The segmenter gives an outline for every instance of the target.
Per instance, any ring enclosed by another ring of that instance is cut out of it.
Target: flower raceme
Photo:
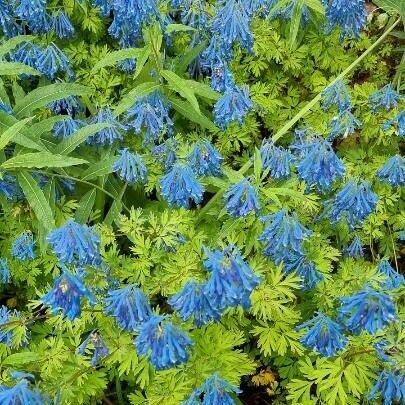
[[[130,152],[128,148],[125,148],[120,151],[120,155],[116,162],[113,164],[112,168],[113,172],[118,172],[119,177],[123,180],[129,184],[133,184],[137,183],[146,184],[148,180],[147,175],[147,169],[140,155]]]
[[[404,374],[400,371],[387,371],[383,370],[380,374],[378,379],[375,384],[370,391],[368,397],[370,401],[374,400],[381,395],[384,405],[390,405],[394,403],[400,404],[405,402],[405,378]]]
[[[197,143],[196,143],[191,153],[188,157],[188,159],[190,166],[197,176],[221,176],[222,174],[221,164],[223,160],[223,158],[211,143],[206,139],[205,139]]]
[[[93,352],[91,363],[92,366],[96,367],[101,359],[109,355],[109,351],[103,339],[97,331],[92,331],[79,347],[78,352],[79,354],[84,355],[89,349],[94,351]]]
[[[32,390],[29,386],[29,381],[24,378],[19,381],[12,387],[9,387],[4,385],[0,385],[0,403],[4,405],[42,405],[46,404],[45,399],[37,389]]]
[[[24,231],[13,243],[11,252],[12,256],[22,261],[34,260],[35,256],[34,247],[35,247],[35,243],[33,235],[30,231]]]
[[[359,258],[364,256],[361,239],[360,239],[358,235],[356,235],[352,242],[350,244],[344,251],[345,255],[349,257],[355,258]]]
[[[380,261],[377,267],[377,272],[384,275],[386,279],[384,281],[381,285],[384,288],[389,290],[398,288],[403,285],[405,280],[403,275],[394,270],[386,258]]]
[[[405,161],[403,157],[399,155],[395,155],[388,160],[377,172],[377,176],[380,181],[385,182],[389,184],[393,187],[397,187],[405,185]]]

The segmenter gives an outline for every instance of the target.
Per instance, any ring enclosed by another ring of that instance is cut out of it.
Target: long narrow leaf
[[[0,169],[9,170],[19,168],[40,168],[49,167],[56,168],[67,167],[89,163],[85,160],[76,158],[68,157],[61,155],[54,154],[47,152],[38,152],[32,153],[21,154],[7,160],[0,165]]]
[[[142,54],[143,48],[127,48],[126,49],[122,49],[109,53],[94,66],[91,71],[92,74],[103,68],[111,66],[115,66],[119,62],[128,59],[138,58]]]
[[[76,210],[75,218],[78,223],[85,224],[90,216],[96,199],[96,193],[97,195],[96,189],[93,188],[93,189],[88,192],[83,196],[79,202],[79,207],[77,211]]]
[[[28,75],[35,76],[41,75],[41,73],[35,69],[22,63],[16,62],[0,62],[0,76],[11,76],[24,74]]]
[[[26,126],[28,122],[32,120],[32,118],[27,118],[25,119],[17,122],[13,125],[4,131],[0,136],[0,150],[3,150],[7,145],[10,142],[18,135],[22,128]]]
[[[86,181],[91,180],[98,177],[109,174],[112,172],[112,166],[117,159],[117,158],[118,157],[114,156],[109,158],[101,160],[102,161],[90,165],[89,168],[84,171],[81,177],[81,179]]]

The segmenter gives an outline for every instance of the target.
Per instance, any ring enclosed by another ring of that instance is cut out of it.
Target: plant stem
[[[122,389],[121,384],[118,373],[117,372],[115,380],[116,384],[116,389],[117,399],[118,405],[124,405],[124,401],[122,393]]]
[[[345,77],[349,73],[365,58],[389,35],[400,22],[402,18],[399,18],[366,50],[352,63],[331,82],[325,89]],[[323,90],[303,108],[272,137],[273,142],[275,142],[281,138],[285,134],[321,100]],[[212,206],[221,198],[225,191],[224,189],[220,189],[200,211],[197,217],[197,222],[201,221]],[[238,173],[243,175],[248,171],[252,164],[252,158],[249,158],[247,162],[239,169]]]

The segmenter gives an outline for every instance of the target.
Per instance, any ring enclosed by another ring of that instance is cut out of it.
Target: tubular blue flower
[[[104,302],[105,308],[105,313],[114,317],[121,328],[130,331],[135,331],[141,323],[146,322],[152,315],[152,311],[147,296],[135,285],[130,285],[116,290],[114,290],[109,292],[107,297]]]
[[[312,235],[312,231],[304,227],[299,221],[296,214],[290,215],[286,209],[282,209],[276,213],[265,217],[261,220],[265,222],[271,221],[270,225],[266,227],[259,240],[265,242],[264,255],[271,257],[273,261],[277,264],[281,263],[287,255],[294,253],[299,255],[303,255],[302,248],[302,243],[308,236]]]
[[[68,116],[67,118],[63,120],[56,123],[53,128],[53,136],[58,139],[64,139],[68,138],[86,124],[82,121],[78,120]]]
[[[159,135],[165,131],[170,135],[172,132],[173,123],[169,116],[169,104],[164,100],[159,92],[155,92],[150,95],[143,97],[137,98],[135,103],[131,109],[127,112],[127,118],[129,120],[129,126],[134,128],[136,134],[141,134],[143,128],[146,130],[144,141],[144,145],[154,142],[159,136]]]
[[[373,346],[379,359],[383,361],[383,362],[392,363],[393,359],[389,353],[390,349],[390,344],[386,339],[382,339],[378,341],[373,345]]]
[[[135,340],[135,345],[139,355],[148,355],[153,366],[158,370],[171,368],[188,361],[188,349],[192,344],[192,340],[179,328],[168,321],[162,316],[152,316],[149,320],[141,324],[139,328],[139,334]]]
[[[362,223],[375,209],[378,201],[378,196],[372,192],[370,185],[367,181],[351,180],[346,184],[340,192],[338,192],[332,202],[326,202],[327,209],[326,214],[334,225],[344,218],[351,230],[356,226]]]
[[[301,343],[324,356],[327,357],[335,356],[340,351],[344,349],[347,345],[348,341],[347,337],[343,335],[341,326],[319,311],[311,320],[305,322],[297,327],[298,330],[307,329],[307,333],[300,339]]]
[[[378,379],[375,384],[370,391],[368,397],[370,401],[377,399],[381,395],[383,399],[383,405],[391,405],[395,400],[395,403],[401,404],[405,403],[405,378],[404,374],[400,371],[387,371],[383,370],[380,374]]]
[[[322,96],[323,107],[325,111],[329,111],[333,106],[336,106],[340,114],[342,114],[350,110],[351,106],[351,99],[348,92],[347,88],[343,80],[339,79],[332,85],[330,85],[323,90],[321,94]]]
[[[43,56],[43,49],[36,45],[31,42],[24,42],[16,47],[15,51],[10,52],[10,59],[15,62],[19,62],[33,68],[37,68],[37,62],[39,58]]]
[[[7,260],[3,258],[0,258],[0,283],[6,284],[10,283],[11,278],[10,277],[10,273],[8,265]]]
[[[233,78],[228,66],[228,62],[233,58],[233,52],[231,47],[227,46],[227,44],[220,35],[214,34],[211,38],[208,47],[203,52],[201,56],[201,67],[206,72],[210,72],[211,76],[211,83],[214,89],[218,91],[224,91],[229,86],[233,86]]]
[[[91,228],[86,225],[82,225],[72,220],[68,220],[63,226],[50,232],[47,239],[54,253],[57,257],[60,263],[64,263],[75,264],[81,266],[85,265],[98,266],[101,264],[101,258],[99,250],[100,242],[99,235]]]
[[[329,141],[333,141],[339,137],[346,138],[351,134],[355,133],[356,129],[360,128],[362,124],[350,111],[345,111],[344,113],[340,113],[332,119],[328,126],[330,128],[330,132],[328,138]]]
[[[240,394],[241,392],[239,389],[220,377],[219,373],[215,373],[207,378],[203,385],[201,389],[204,394],[204,398],[201,405],[235,405],[235,402],[229,393]]]
[[[81,107],[79,102],[77,98],[73,96],[69,96],[69,97],[57,100],[49,104],[49,108],[51,109],[54,114],[61,114],[73,116],[74,115],[81,110]]]
[[[393,118],[387,121],[383,124],[383,129],[386,130],[391,126],[393,125],[395,126],[399,136],[401,137],[405,137],[405,110],[403,111],[402,111]]]
[[[114,164],[112,168],[113,172],[118,172],[120,178],[126,182],[130,184],[140,183],[145,184],[147,183],[147,169],[140,155],[130,152],[127,147],[120,151],[120,156]]]
[[[7,330],[6,328],[2,328],[1,326],[9,323],[11,320],[10,318],[14,316],[15,318],[19,314],[15,311],[13,312],[9,310],[6,306],[0,306],[0,343],[7,344],[5,345],[10,345],[12,341],[13,335],[13,331],[11,330]]]
[[[194,324],[198,327],[202,326],[213,320],[215,321],[220,319],[222,311],[213,304],[205,292],[205,284],[200,284],[194,281],[191,281],[186,283],[186,284],[180,292],[170,298],[168,302],[179,314],[180,318],[185,321],[193,317]]]
[[[53,30],[60,39],[68,38],[73,36],[75,32],[74,28],[70,20],[63,11],[59,11],[53,15],[52,18],[52,28]]]
[[[105,17],[109,16],[111,9],[111,4],[110,0],[91,0],[91,2],[94,7],[98,7],[100,10],[101,15]]]
[[[377,270],[378,273],[383,274],[386,278],[382,284],[381,283],[382,288],[390,290],[390,289],[394,289],[398,288],[403,285],[405,280],[403,275],[394,270],[390,264],[387,259],[382,259],[378,265]]]
[[[291,173],[290,167],[295,157],[287,150],[281,147],[278,147],[273,144],[271,140],[264,139],[260,148],[260,152],[262,163],[262,170],[269,170],[270,177],[276,180],[289,178]]]
[[[93,350],[93,354],[91,362],[91,365],[94,367],[98,365],[100,360],[110,354],[109,350],[100,334],[96,331],[92,331],[79,347],[78,352],[79,354],[84,355],[88,346],[90,350]]]
[[[403,98],[398,92],[394,90],[391,84],[387,84],[387,85],[380,89],[372,93],[369,98],[369,102],[371,107],[371,109],[374,113],[380,108],[384,107],[387,111],[398,106],[398,104]]]
[[[65,54],[54,44],[52,42],[38,57],[35,67],[49,79],[51,80],[55,79],[57,73],[64,72],[72,79],[75,77],[72,71],[69,66],[69,61]]]
[[[382,181],[390,184],[391,186],[396,187],[405,185],[405,161],[403,157],[399,155],[395,155],[388,160],[377,172],[377,177]]]
[[[315,288],[317,284],[323,280],[324,278],[323,274],[318,271],[314,262],[310,260],[303,254],[290,253],[285,255],[284,259],[284,271],[288,273],[295,271],[298,276],[302,279],[301,286],[304,290]]]
[[[23,199],[24,195],[18,183],[17,178],[13,175],[7,173],[3,175],[3,176],[0,180],[0,192],[5,196],[7,200],[14,201],[18,201]]]
[[[245,178],[241,181],[231,186],[228,190],[224,195],[224,199],[227,211],[231,216],[236,217],[244,217],[253,212],[258,213],[260,209],[260,204],[258,198],[258,193],[255,187],[251,184],[249,180]]]
[[[112,110],[107,107],[105,108],[100,108],[95,116],[91,121],[91,124],[108,124],[112,126],[110,127],[104,128],[93,135],[89,137],[87,143],[95,145],[112,145],[115,141],[122,140],[123,138],[122,132],[127,130],[127,127],[114,118]]]
[[[189,398],[188,398],[180,403],[180,405],[201,405],[201,402],[199,398],[201,395],[202,394],[200,389],[194,389]]]
[[[241,47],[250,52],[253,52],[253,41],[254,43],[253,35],[249,28],[250,21],[250,17],[244,1],[236,0],[229,0],[223,3],[224,5],[217,13],[214,18],[212,25],[212,31],[221,37],[226,47],[230,49],[235,42],[239,43]]]
[[[341,306],[338,310],[338,321],[341,322],[343,321],[347,329],[358,335],[362,330],[366,330],[369,334],[374,334],[389,324],[397,320],[398,318],[395,305],[391,297],[384,293],[376,291],[367,286],[365,289],[354,294],[348,297],[340,297]]]
[[[204,287],[204,293],[209,299],[212,306],[221,311],[227,308],[240,305],[246,309],[251,307],[250,295],[254,288],[260,283],[260,279],[243,259],[238,249],[233,246],[229,246],[223,251],[210,251],[206,249],[207,258],[204,262],[204,267],[211,273],[209,278]]]
[[[222,174],[221,164],[223,160],[223,158],[216,149],[206,138],[201,141],[196,143],[191,153],[187,158],[190,166],[193,170],[196,175],[203,176],[221,176]]]
[[[14,114],[13,113],[13,111],[11,107],[6,103],[1,100],[0,101],[0,111],[10,115]]]
[[[236,85],[227,87],[224,94],[215,105],[214,109],[215,123],[222,129],[226,129],[231,122],[236,122],[241,126],[248,112],[253,109],[253,104],[249,96],[249,91],[247,86],[240,87]]]
[[[66,267],[62,265],[62,274],[56,278],[55,277],[53,288],[40,299],[46,305],[50,307],[53,314],[55,314],[60,310],[69,320],[73,320],[81,315],[81,298],[87,298],[92,307],[97,303],[94,297],[87,287],[83,283],[78,275],[74,275],[68,271]]]
[[[176,155],[177,144],[174,138],[169,138],[163,144],[153,146],[151,153],[154,158],[162,165],[165,171],[169,171],[177,160],[177,153]]]
[[[315,186],[316,190],[322,193],[326,193],[330,191],[333,184],[336,180],[343,178],[345,172],[345,168],[342,161],[337,156],[333,150],[332,145],[324,139],[318,138],[307,144],[303,150],[303,154],[302,158],[297,164],[298,177],[305,182],[307,186],[307,190],[309,190],[311,186]]]
[[[176,163],[168,173],[161,178],[160,183],[161,192],[164,199],[166,200],[170,207],[178,207],[189,208],[192,200],[196,204],[201,204],[203,197],[204,189],[197,180],[192,170],[188,165],[184,165],[180,163]]]
[[[199,31],[204,31],[208,25],[208,17],[203,0],[184,0],[180,3],[182,3],[183,9],[180,16],[181,22],[185,25],[195,28]]]
[[[21,33],[21,28],[16,22],[12,6],[8,0],[0,0],[0,26],[3,33],[5,37],[10,38],[15,36]]]
[[[355,237],[349,246],[344,250],[344,254],[349,257],[355,258],[359,258],[364,256],[361,239],[356,235]]]
[[[26,379],[22,379],[12,387],[0,385],[0,403],[3,405],[44,405],[46,402],[39,391],[35,390],[31,390],[29,386],[29,381]]]
[[[269,13],[269,18],[273,20],[279,18],[285,21],[288,21],[292,19],[295,8],[297,5],[297,0],[291,0],[290,2],[286,4],[286,6],[274,11]],[[307,24],[310,16],[308,8],[304,5],[303,4],[301,11],[301,16],[300,21],[302,20],[304,24]]]
[[[22,261],[26,261],[35,259],[35,255],[34,251],[35,243],[33,235],[30,231],[24,231],[12,244],[12,248],[11,252],[12,256]]]
[[[332,0],[329,4],[326,10],[327,30],[329,33],[335,27],[340,25],[341,31],[340,37],[342,41],[346,36],[351,37],[359,38],[361,31],[365,25],[367,20],[367,13],[364,0]]]
[[[19,17],[29,26],[30,30],[34,33],[43,33],[49,30],[50,24],[50,20],[49,16],[46,12],[46,0],[21,0],[19,4],[15,10],[15,14]]]

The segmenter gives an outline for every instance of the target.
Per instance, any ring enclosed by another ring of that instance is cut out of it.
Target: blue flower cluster
[[[4,405],[44,405],[46,401],[41,394],[37,389],[31,389],[29,385],[30,383],[27,379],[23,378],[12,387],[9,387],[4,385],[0,385],[0,403]]]
[[[393,89],[391,84],[387,84],[382,88],[376,91],[369,96],[369,101],[371,108],[373,112],[377,112],[378,109],[383,108],[387,111],[398,106],[398,104],[403,98],[397,91]]]
[[[85,265],[98,266],[101,264],[101,258],[99,250],[100,240],[96,232],[91,228],[86,225],[82,225],[72,220],[68,220],[63,226],[50,232],[47,238],[48,241],[60,263],[69,264],[75,264],[81,266]]]
[[[383,129],[386,130],[393,125],[397,128],[398,135],[401,137],[405,137],[405,110],[399,113],[394,117],[383,124]]]
[[[206,138],[201,141],[196,143],[192,151],[188,157],[189,163],[195,174],[199,176],[221,176],[222,174],[221,163],[222,165],[223,158],[216,149]]]
[[[390,264],[387,259],[384,259],[379,262],[377,269],[377,272],[384,275],[385,279],[381,286],[385,289],[395,289],[403,285],[405,280],[403,275],[394,270]]]
[[[32,232],[28,231],[24,231],[12,244],[11,252],[12,256],[22,261],[26,261],[35,259],[35,254],[34,250],[35,246],[35,243]]]
[[[110,353],[108,348],[105,343],[103,339],[97,331],[92,331],[79,347],[78,352],[79,354],[84,355],[88,349],[93,350],[93,356],[92,354],[91,364],[93,367],[97,366],[100,360],[101,359],[108,356]]]
[[[72,274],[65,266],[62,266],[62,274],[54,280],[53,288],[40,299],[45,305],[49,306],[55,315],[61,309],[64,316],[71,320],[73,320],[81,315],[81,298],[85,296],[93,307],[96,303],[95,297],[83,283],[80,276]]]
[[[293,154],[284,148],[275,145],[271,140],[265,139],[262,143],[260,150],[260,154],[262,163],[262,167],[263,171],[268,170],[271,178],[276,180],[283,179],[287,179],[289,176],[290,178],[291,170],[290,166],[294,160]]]
[[[127,127],[119,122],[116,118],[115,120],[113,113],[109,107],[105,107],[99,109],[94,117],[90,122],[92,124],[97,124],[102,123],[109,124],[110,126],[99,131],[95,134],[87,139],[87,143],[94,145],[112,145],[115,141],[119,141],[123,139],[122,132],[126,131]]]
[[[219,320],[223,312],[228,308],[240,305],[245,308],[251,307],[250,299],[250,295],[254,288],[259,284],[260,280],[249,267],[243,259],[238,249],[233,246],[229,246],[223,251],[216,250],[212,251],[206,249],[207,258],[204,262],[204,266],[210,273],[209,279],[204,283],[198,283],[194,281],[188,282],[179,293],[173,296],[169,300],[169,304],[179,312],[181,319],[187,320],[193,317],[194,323],[199,327],[211,321]]]
[[[380,374],[378,379],[373,387],[369,393],[368,398],[371,401],[377,399],[381,394],[383,401],[383,405],[391,405],[394,403],[399,403],[397,404],[405,403],[405,375],[400,371],[382,371]]]
[[[3,327],[1,326],[7,324],[11,321],[11,317],[15,318],[19,316],[19,313],[15,311],[11,311],[5,306],[0,306],[0,343],[7,345],[7,346],[11,344],[13,336],[13,331]]]
[[[245,178],[239,182],[229,188],[227,192],[224,195],[224,199],[227,211],[231,216],[236,217],[244,217],[253,212],[258,213],[260,209],[260,204],[258,198],[258,194],[256,189],[249,180]]]
[[[120,178],[129,184],[133,184],[137,183],[146,184],[148,180],[147,175],[147,169],[140,155],[130,152],[128,148],[125,148],[120,151],[120,155],[116,162],[114,163],[112,168],[113,172],[118,172]]]
[[[397,187],[405,185],[405,161],[403,157],[399,155],[395,155],[388,160],[377,172],[377,176],[381,181],[389,184],[393,187]]]
[[[350,244],[344,251],[345,255],[352,258],[359,258],[364,256],[364,254],[361,240],[357,234]]]
[[[209,376],[201,387],[194,390],[191,395],[187,400],[182,402],[181,405],[235,405],[235,401],[233,399],[230,394],[238,394],[242,392],[239,389],[228,382],[226,380],[222,379],[219,373],[215,373]],[[203,396],[203,400],[199,401],[201,396]]]

